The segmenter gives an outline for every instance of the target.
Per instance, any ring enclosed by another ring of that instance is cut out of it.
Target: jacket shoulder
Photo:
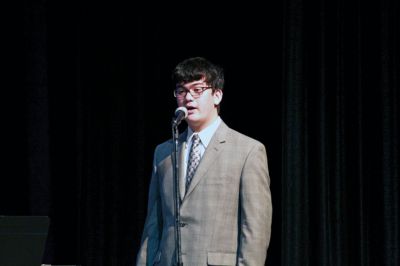
[[[171,155],[173,148],[173,143],[172,139],[170,139],[157,145],[154,151],[154,158],[155,162],[159,162],[163,160],[167,157]]]
[[[239,146],[244,146],[249,148],[250,149],[254,148],[255,147],[261,147],[265,148],[264,144],[258,140],[242,133],[230,128],[228,128],[227,131],[227,140]]]

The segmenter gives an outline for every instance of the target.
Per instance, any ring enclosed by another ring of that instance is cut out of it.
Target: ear
[[[217,105],[215,106],[219,105],[222,100],[223,94],[222,90],[218,89],[216,90],[215,90],[213,95],[214,105]]]

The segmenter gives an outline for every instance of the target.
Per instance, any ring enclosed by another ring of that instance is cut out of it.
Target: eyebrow
[[[212,87],[206,84],[194,84],[190,87],[192,88],[197,87]],[[177,85],[176,88],[177,89],[181,88],[185,89],[189,89],[187,88],[182,85]]]

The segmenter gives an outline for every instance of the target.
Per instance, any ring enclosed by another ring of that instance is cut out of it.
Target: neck
[[[193,132],[199,132],[206,128],[210,125],[217,119],[218,115],[218,113],[217,113],[211,117],[207,121],[198,123],[199,124],[193,124],[189,125]]]

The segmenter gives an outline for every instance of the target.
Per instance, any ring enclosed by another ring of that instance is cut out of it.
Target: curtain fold
[[[399,226],[399,200],[398,151],[399,97],[398,93],[399,39],[398,3],[394,1],[381,1],[380,5],[373,5],[359,1],[354,3],[321,1],[316,5],[300,0],[290,0],[285,3],[283,60],[284,64],[283,109],[282,208],[282,265],[399,265]]]

